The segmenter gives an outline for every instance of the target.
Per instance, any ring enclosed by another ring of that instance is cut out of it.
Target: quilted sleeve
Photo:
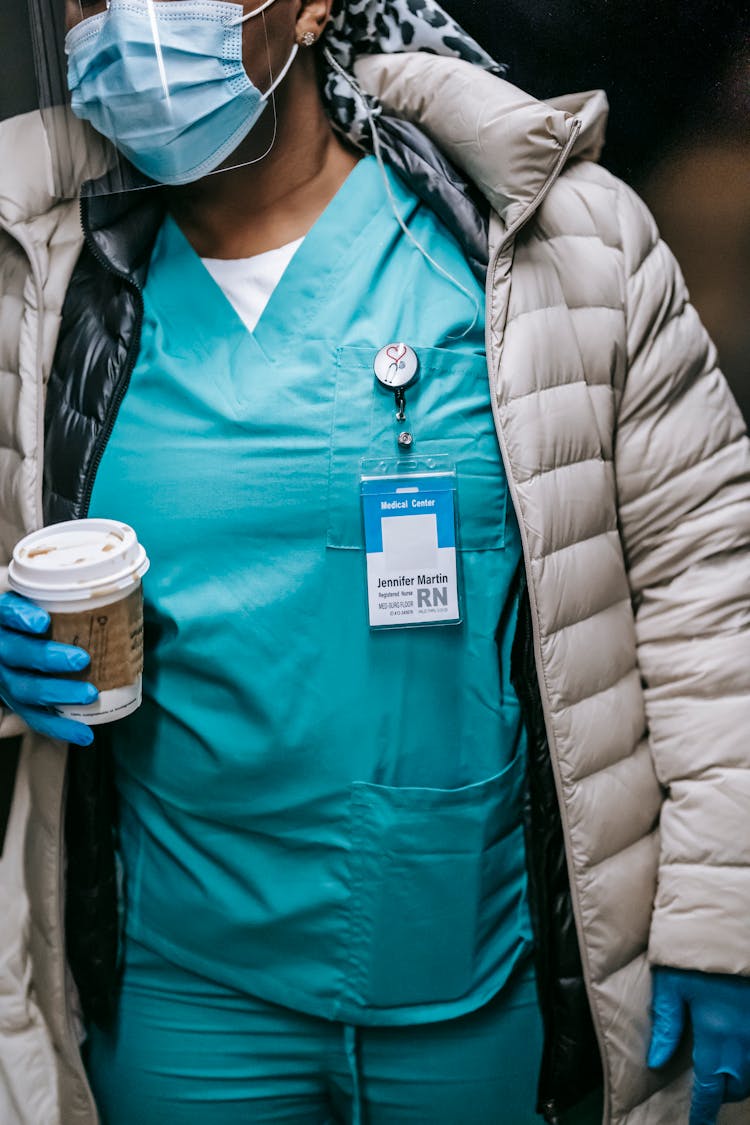
[[[623,184],[619,190],[619,215],[625,259],[628,365],[618,416],[616,458],[620,518],[635,608],[639,663],[644,684],[650,739],[656,771],[665,793],[661,817],[661,859],[649,950],[652,962],[707,971],[750,974],[750,486],[750,452],[742,418],[717,365],[717,353],[691,304],[680,270],[642,202]]]

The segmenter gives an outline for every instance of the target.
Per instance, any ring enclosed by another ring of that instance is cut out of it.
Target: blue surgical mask
[[[111,0],[107,10],[84,20],[67,34],[66,45],[72,111],[109,139],[143,174],[158,182],[177,185],[195,181],[218,167],[238,146],[260,118],[270,94],[285,77],[297,52],[296,44],[280,74],[264,94],[250,81],[242,63],[242,26],[245,20],[260,14],[273,0],[245,16],[241,5],[220,0]]]

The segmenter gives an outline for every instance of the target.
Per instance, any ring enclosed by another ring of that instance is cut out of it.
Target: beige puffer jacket
[[[432,56],[402,55],[367,59],[357,76],[395,112],[416,122],[484,191],[492,206],[487,349],[498,435],[523,536],[541,690],[561,805],[585,973],[603,1060],[606,1084],[605,1120],[613,1125],[684,1125],[690,1074],[683,1065],[655,1076],[645,1069],[651,961],[716,972],[750,974],[750,666],[747,545],[750,538],[750,453],[739,416],[672,258],[635,194],[596,165],[607,104],[601,94],[576,96],[548,106],[465,64]],[[4,1086],[3,1125],[95,1125],[97,1116],[80,1066],[60,922],[65,749],[27,734],[12,831],[0,871],[0,1073]],[[44,148],[38,117],[31,115],[0,126],[0,547],[6,560],[16,538],[40,524],[43,386],[53,356],[60,307],[81,241],[76,206],[55,203],[45,191]],[[22,838],[30,798],[24,873]],[[8,715],[0,734],[17,729]]]

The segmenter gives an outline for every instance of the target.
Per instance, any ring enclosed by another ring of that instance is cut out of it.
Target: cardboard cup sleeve
[[[51,640],[82,647],[91,655],[91,663],[82,672],[73,674],[72,678],[92,682],[100,692],[126,686],[135,682],[143,669],[143,595],[141,584],[127,596],[109,605],[90,610],[51,614]]]

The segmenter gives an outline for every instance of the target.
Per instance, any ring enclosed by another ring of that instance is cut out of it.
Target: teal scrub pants
[[[295,1012],[222,987],[181,969],[129,940],[117,1022],[107,1034],[93,1027],[87,1046],[87,1065],[103,1125],[360,1125],[530,1125],[541,1122],[534,1112],[541,1034],[533,971],[525,965],[493,1001],[473,1013],[449,1021],[404,1027],[352,1027]]]

